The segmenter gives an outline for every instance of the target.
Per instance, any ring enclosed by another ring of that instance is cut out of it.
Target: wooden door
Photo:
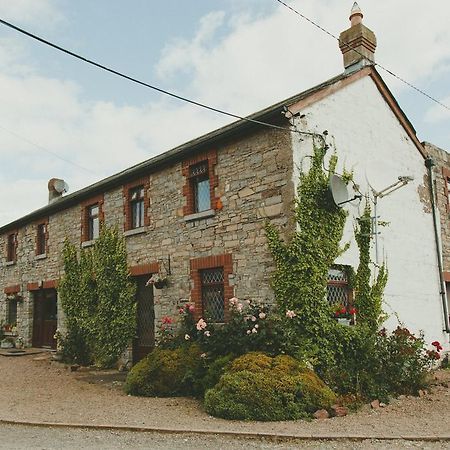
[[[47,347],[56,348],[56,340],[53,338],[57,328],[57,293],[55,289],[43,289],[34,292],[34,307],[33,330],[33,337],[32,341],[34,347]]]
[[[133,343],[133,365],[138,362],[154,349],[155,343],[154,320],[155,322],[154,308],[153,285],[145,286],[150,276],[146,275],[146,276],[135,277],[134,279],[137,285],[136,295],[137,311],[137,328],[136,337]]]

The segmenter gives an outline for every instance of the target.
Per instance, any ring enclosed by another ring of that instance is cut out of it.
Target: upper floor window
[[[7,262],[15,262],[17,258],[17,232],[14,232],[7,235]]]
[[[144,177],[123,186],[124,206],[124,210],[125,222],[124,227],[125,231],[128,231],[145,227],[149,225],[148,206],[148,194],[150,182],[149,177]]]
[[[145,211],[144,204],[144,187],[145,186],[141,185],[134,188],[130,189],[129,198],[129,204],[131,220],[131,225],[130,223],[132,229],[139,228],[144,226]]]
[[[36,255],[42,255],[46,254],[47,240],[47,224],[48,223],[44,222],[38,224],[36,230]]]
[[[211,208],[210,187],[209,173],[208,168],[208,161],[203,161],[190,167],[190,179],[192,192],[193,196],[194,205],[194,213],[203,211],[207,210]]]
[[[183,187],[183,191],[186,201],[183,211],[185,216],[212,210],[221,209],[221,204],[219,198],[215,197],[215,191],[218,186],[218,177],[215,173],[215,167],[217,164],[217,151],[208,151],[210,152],[200,154],[182,162],[182,172],[185,179],[185,184]]]
[[[100,228],[104,219],[103,208],[104,198],[103,193],[99,195],[88,199],[82,203],[81,216],[81,241],[89,243],[99,237]]]
[[[93,240],[99,238],[100,224],[100,212],[99,203],[94,204],[87,207],[87,223],[88,227],[87,229],[87,233],[88,240]]]
[[[447,188],[447,208],[450,209],[450,178],[449,176],[446,180]]]
[[[444,186],[444,192],[446,205],[445,206],[447,210],[447,212],[450,212],[450,170],[443,166],[442,171]]]

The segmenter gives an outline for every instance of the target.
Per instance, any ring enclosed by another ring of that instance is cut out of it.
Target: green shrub
[[[124,388],[126,393],[133,395],[148,396],[160,396],[165,397],[169,396],[190,395],[194,395],[201,391],[201,383],[203,364],[199,347],[195,345],[180,347],[176,350],[162,349],[157,348],[132,368],[128,374]]]
[[[203,393],[212,388],[218,383],[221,377],[226,371],[230,365],[231,361],[236,357],[232,354],[227,355],[223,356],[216,359],[211,362],[208,367],[206,373],[201,382],[202,384],[202,391]]]
[[[329,385],[342,394],[354,394],[357,398],[364,399],[378,398],[387,401],[391,395],[414,394],[426,385],[427,374],[431,368],[434,359],[433,352],[427,352],[423,336],[416,337],[405,328],[398,327],[393,333],[389,334],[383,329],[379,334],[374,334],[370,325],[360,325],[355,327],[338,327],[333,336],[336,351],[335,356],[336,364],[327,368],[321,367],[320,372]]]
[[[329,408],[336,399],[335,395],[312,371],[301,366],[299,362],[286,355],[272,358],[262,353],[249,353],[238,358],[230,364],[229,370],[221,378],[216,387],[207,391],[205,397],[205,409],[212,415],[228,419],[259,420],[267,421],[296,419],[304,417],[317,409],[324,408]]]

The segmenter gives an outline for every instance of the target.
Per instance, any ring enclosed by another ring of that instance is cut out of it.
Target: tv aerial
[[[368,181],[368,183],[373,195],[374,211],[374,215],[372,218],[373,229],[372,234],[375,239],[375,263],[378,267],[379,261],[378,234],[379,236],[380,232],[378,230],[378,215],[377,210],[378,200],[387,196],[406,185],[414,180],[414,177],[409,175],[398,176],[398,180],[380,191],[376,191]]]

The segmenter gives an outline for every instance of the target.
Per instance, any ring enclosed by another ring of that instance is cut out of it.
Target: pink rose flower
[[[262,319],[263,319],[267,316],[266,315],[264,312],[260,312],[259,314],[259,318]]]
[[[286,317],[290,318],[291,319],[295,317],[296,317],[296,313],[295,312],[291,310],[287,310],[286,313]]]
[[[202,330],[207,327],[207,323],[205,322],[203,318],[200,318],[196,325],[196,329],[199,331],[203,331]]]

